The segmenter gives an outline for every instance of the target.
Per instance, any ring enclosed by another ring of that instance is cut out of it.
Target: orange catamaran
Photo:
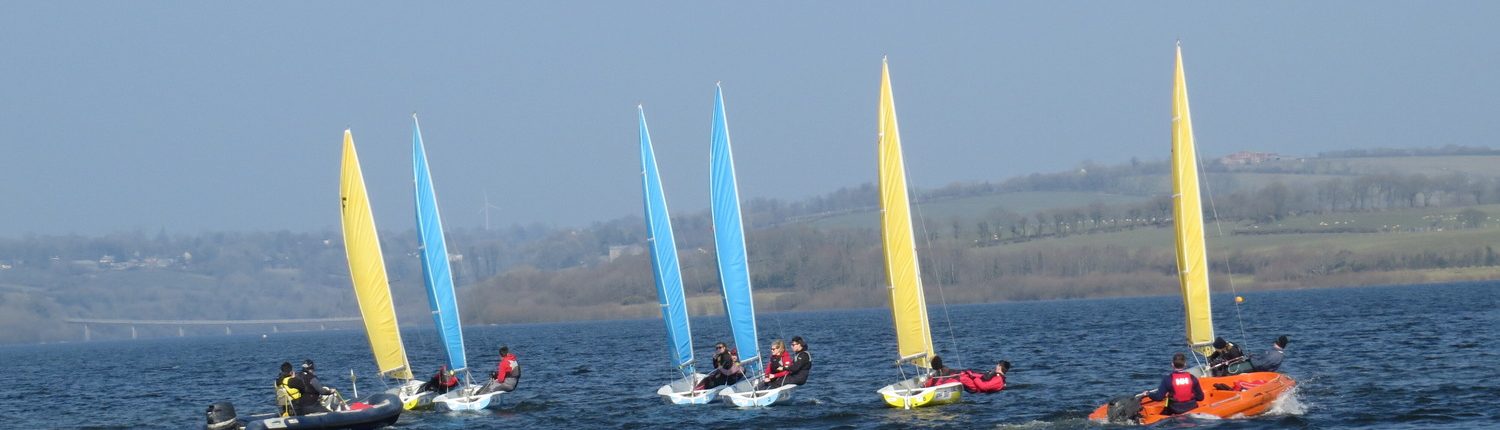
[[[1174,221],[1180,286],[1186,314],[1186,333],[1190,348],[1199,355],[1206,356],[1214,351],[1212,344],[1215,339],[1210,302],[1207,259],[1197,165],[1181,51],[1177,46],[1173,98],[1172,156],[1173,200]],[[1274,400],[1292,389],[1297,383],[1288,376],[1273,372],[1255,372],[1213,377],[1203,377],[1208,374],[1206,365],[1190,369],[1199,378],[1205,396],[1189,414],[1209,415],[1224,418],[1248,417],[1267,412]],[[1154,401],[1149,398],[1125,396],[1111,401],[1095,410],[1090,416],[1091,420],[1151,424],[1171,416],[1161,414],[1166,401]]]

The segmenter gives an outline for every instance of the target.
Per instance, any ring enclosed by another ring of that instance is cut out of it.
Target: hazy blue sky
[[[707,163],[714,82],[722,80],[743,197],[802,198],[874,180],[876,103],[881,55],[889,55],[911,182],[918,188],[1070,168],[1085,160],[1107,163],[1167,156],[1172,45],[1182,39],[1200,153],[1214,156],[1244,149],[1302,155],[1344,148],[1495,145],[1500,126],[1500,2],[804,2],[81,2],[9,1],[0,12],[0,237],[66,233],[247,231],[336,229],[341,132],[352,127],[381,230],[412,229],[410,112],[419,112],[446,225],[479,227],[485,192],[497,207],[493,224],[543,222],[564,227],[641,213],[635,106],[645,104],[670,204],[677,214],[707,208]]]

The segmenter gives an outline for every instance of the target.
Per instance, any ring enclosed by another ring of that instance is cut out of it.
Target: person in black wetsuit
[[[321,404],[321,396],[326,395],[333,395],[339,392],[335,389],[322,385],[318,380],[315,374],[315,363],[309,359],[302,364],[302,369],[293,380],[288,383],[288,387],[297,389],[300,393],[300,397],[292,402],[297,416],[330,411]]]
[[[1225,376],[1239,372],[1231,372],[1231,365],[1232,365],[1244,360],[1244,355],[1239,346],[1227,341],[1221,337],[1217,337],[1213,344],[1215,351],[1207,357],[1208,359],[1212,376]]]
[[[739,365],[736,351],[729,350],[724,342],[718,342],[715,346],[716,353],[713,358],[714,370],[707,375],[694,390],[704,390],[723,385],[729,385],[738,382],[744,378],[743,371]]]
[[[787,377],[783,379],[781,383],[776,384],[777,387],[788,384],[801,385],[805,385],[812,366],[811,357],[804,340],[799,336],[794,336],[791,340],[792,354],[792,364],[786,369],[790,372]]]

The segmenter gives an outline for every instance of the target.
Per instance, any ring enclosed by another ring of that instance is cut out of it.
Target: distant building
[[[1226,165],[1245,165],[1258,164],[1269,161],[1278,161],[1290,158],[1279,154],[1263,152],[1240,151],[1223,157],[1219,159],[1220,163]]]
[[[638,255],[645,252],[645,248],[640,245],[633,244],[631,245],[616,245],[610,246],[609,250],[608,261],[613,261],[621,256],[630,255]]]

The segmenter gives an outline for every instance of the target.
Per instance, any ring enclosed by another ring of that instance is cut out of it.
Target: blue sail
[[[413,114],[413,155],[414,165],[416,214],[423,279],[434,321],[444,345],[450,370],[461,371],[467,368],[461,325],[454,289],[454,284],[434,191],[418,122]]]
[[[711,162],[711,206],[717,257],[726,308],[732,327],[735,344],[742,362],[748,362],[759,358],[753,298],[735,173],[725,115],[721,87],[716,86],[712,131]],[[757,364],[747,366],[747,375],[756,375]]]
[[[654,273],[655,284],[673,355],[673,365],[690,374],[695,372],[693,364],[694,359],[689,321],[676,246],[672,228],[643,108],[639,107],[639,134],[641,150],[643,196],[651,260]]]

